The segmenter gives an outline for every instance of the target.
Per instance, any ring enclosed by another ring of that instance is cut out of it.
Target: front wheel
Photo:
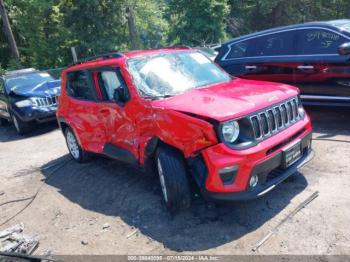
[[[175,211],[187,208],[191,205],[191,194],[189,185],[188,180],[186,165],[182,155],[174,149],[170,148],[160,148],[157,152],[156,157],[156,161],[159,178],[162,191],[165,202],[167,206],[171,211]]]
[[[73,158],[75,160],[80,163],[87,162],[89,159],[90,161],[90,154],[82,149],[78,142],[75,135],[73,131],[70,127],[67,127],[65,131],[65,136],[68,149],[70,154]]]
[[[13,114],[12,113],[11,119],[12,117],[12,121],[18,134],[23,135],[30,132],[31,130],[31,124],[23,121]]]
[[[6,126],[8,122],[6,119],[2,118],[0,118],[0,126]]]

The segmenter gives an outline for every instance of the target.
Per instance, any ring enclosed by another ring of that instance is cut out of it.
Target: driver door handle
[[[258,69],[257,68],[257,66],[251,65],[247,65],[246,64],[245,69],[250,70]]]
[[[310,70],[314,69],[314,66],[310,65],[301,65],[297,66],[298,69],[305,70]]]

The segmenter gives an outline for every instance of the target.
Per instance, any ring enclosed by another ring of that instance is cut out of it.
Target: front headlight
[[[16,106],[20,108],[24,107],[28,107],[32,105],[32,103],[30,99],[26,99],[26,100],[19,101],[15,103]]]
[[[299,95],[298,98],[298,112],[300,117],[303,118],[305,117],[305,110],[303,106]]]
[[[222,132],[223,139],[228,143],[233,143],[238,139],[240,131],[238,122],[236,121],[227,121],[222,124],[221,132]]]

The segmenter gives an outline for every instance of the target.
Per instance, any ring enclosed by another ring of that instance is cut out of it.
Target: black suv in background
[[[215,61],[228,72],[232,75],[247,79],[281,82],[294,85],[300,88],[302,101],[306,104],[319,105],[350,106],[350,20],[345,19],[323,22],[313,22],[276,28],[271,29],[235,38],[223,44]]]
[[[57,98],[60,93],[60,80],[56,80],[48,73],[29,68],[20,70],[9,71],[2,75],[0,75],[0,125],[2,125],[9,121],[13,123],[18,133],[22,135],[30,131],[35,123],[39,123],[56,120],[55,115],[57,107]]]

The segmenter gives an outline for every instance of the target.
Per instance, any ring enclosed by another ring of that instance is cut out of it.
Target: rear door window
[[[293,55],[297,53],[296,51],[295,40],[295,33],[294,29],[289,31],[281,32],[267,35],[259,37],[258,36],[256,44],[257,46],[257,56],[274,56]]]
[[[298,31],[298,46],[299,54],[303,55],[326,54],[337,54],[337,50],[339,46],[345,42],[350,41],[335,32],[327,30],[321,29],[302,29]]]
[[[74,98],[82,100],[87,100],[94,101],[95,99],[95,94],[92,88],[92,85],[90,76],[88,72],[86,71],[76,71],[72,72],[67,73],[67,91],[68,95]]]
[[[290,30],[292,31],[281,32],[260,36],[244,41],[231,45],[231,48],[226,58],[227,59],[231,59],[249,57],[271,56],[292,55],[297,53],[296,49],[295,32],[294,30]]]

